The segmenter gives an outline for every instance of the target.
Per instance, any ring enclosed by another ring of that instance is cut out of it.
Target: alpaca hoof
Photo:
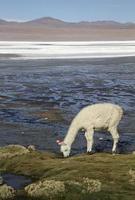
[[[116,155],[116,151],[112,151],[112,155]]]
[[[88,151],[87,154],[90,155],[94,154],[94,152],[90,151]]]

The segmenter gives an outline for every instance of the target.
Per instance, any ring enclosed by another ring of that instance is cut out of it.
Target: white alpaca
[[[74,141],[77,134],[79,130],[84,129],[85,131],[85,135],[87,142],[87,152],[91,152],[92,151],[93,139],[94,130],[107,129],[111,134],[114,142],[113,143],[112,152],[116,152],[116,147],[119,139],[119,135],[117,129],[117,127],[121,118],[123,114],[123,111],[121,107],[117,105],[109,103],[102,103],[98,104],[94,104],[86,107],[81,110],[75,117],[72,121],[64,141],[60,142],[58,139],[57,142],[61,147],[61,152],[63,153],[64,157],[68,157],[70,153],[71,149],[71,146]]]

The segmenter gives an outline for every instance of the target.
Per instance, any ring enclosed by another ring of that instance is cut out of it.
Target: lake
[[[112,58],[78,59],[48,59],[36,60],[13,59],[5,58],[0,60],[0,142],[0,146],[11,144],[20,144],[26,146],[31,144],[36,146],[37,149],[58,152],[59,148],[55,141],[58,139],[63,139],[66,133],[71,121],[81,108],[90,104],[102,102],[109,102],[118,104],[124,108],[124,115],[119,127],[120,139],[118,146],[118,152],[125,153],[135,150],[135,57],[127,57],[125,58]],[[104,151],[109,152],[111,151],[112,142],[111,135],[105,132],[96,132],[94,148],[96,152]],[[86,142],[83,133],[79,133],[73,146],[72,154],[86,151]],[[103,140],[98,140],[101,136]]]

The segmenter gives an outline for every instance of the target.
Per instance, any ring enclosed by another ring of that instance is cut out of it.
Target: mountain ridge
[[[12,23],[21,24],[43,24],[50,23],[54,24],[55,23],[64,24],[81,25],[79,24],[84,25],[82,24],[87,25],[130,25],[135,26],[135,23],[133,22],[122,22],[110,20],[100,20],[92,21],[86,20],[88,21],[82,21],[74,22],[66,21],[59,19],[51,17],[40,17],[42,18],[37,18],[30,20],[19,22],[17,20],[11,21],[4,19],[0,19],[0,25],[2,22],[2,24],[6,23],[4,24],[14,24]]]
[[[6,40],[13,41],[92,41],[99,40],[103,41],[110,40],[135,40],[135,24],[131,22],[121,23],[122,22],[110,21],[91,21],[69,22],[65,22],[65,21],[50,17],[44,17],[36,19],[35,19],[23,22],[13,21],[11,21],[0,19],[0,40],[3,41],[8,41]]]

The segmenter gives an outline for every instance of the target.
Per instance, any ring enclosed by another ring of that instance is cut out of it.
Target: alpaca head
[[[63,142],[64,141],[61,142],[58,140],[56,141],[59,146],[60,144],[60,150],[63,154],[64,157],[68,157],[70,153],[71,148],[69,148],[71,147]]]

